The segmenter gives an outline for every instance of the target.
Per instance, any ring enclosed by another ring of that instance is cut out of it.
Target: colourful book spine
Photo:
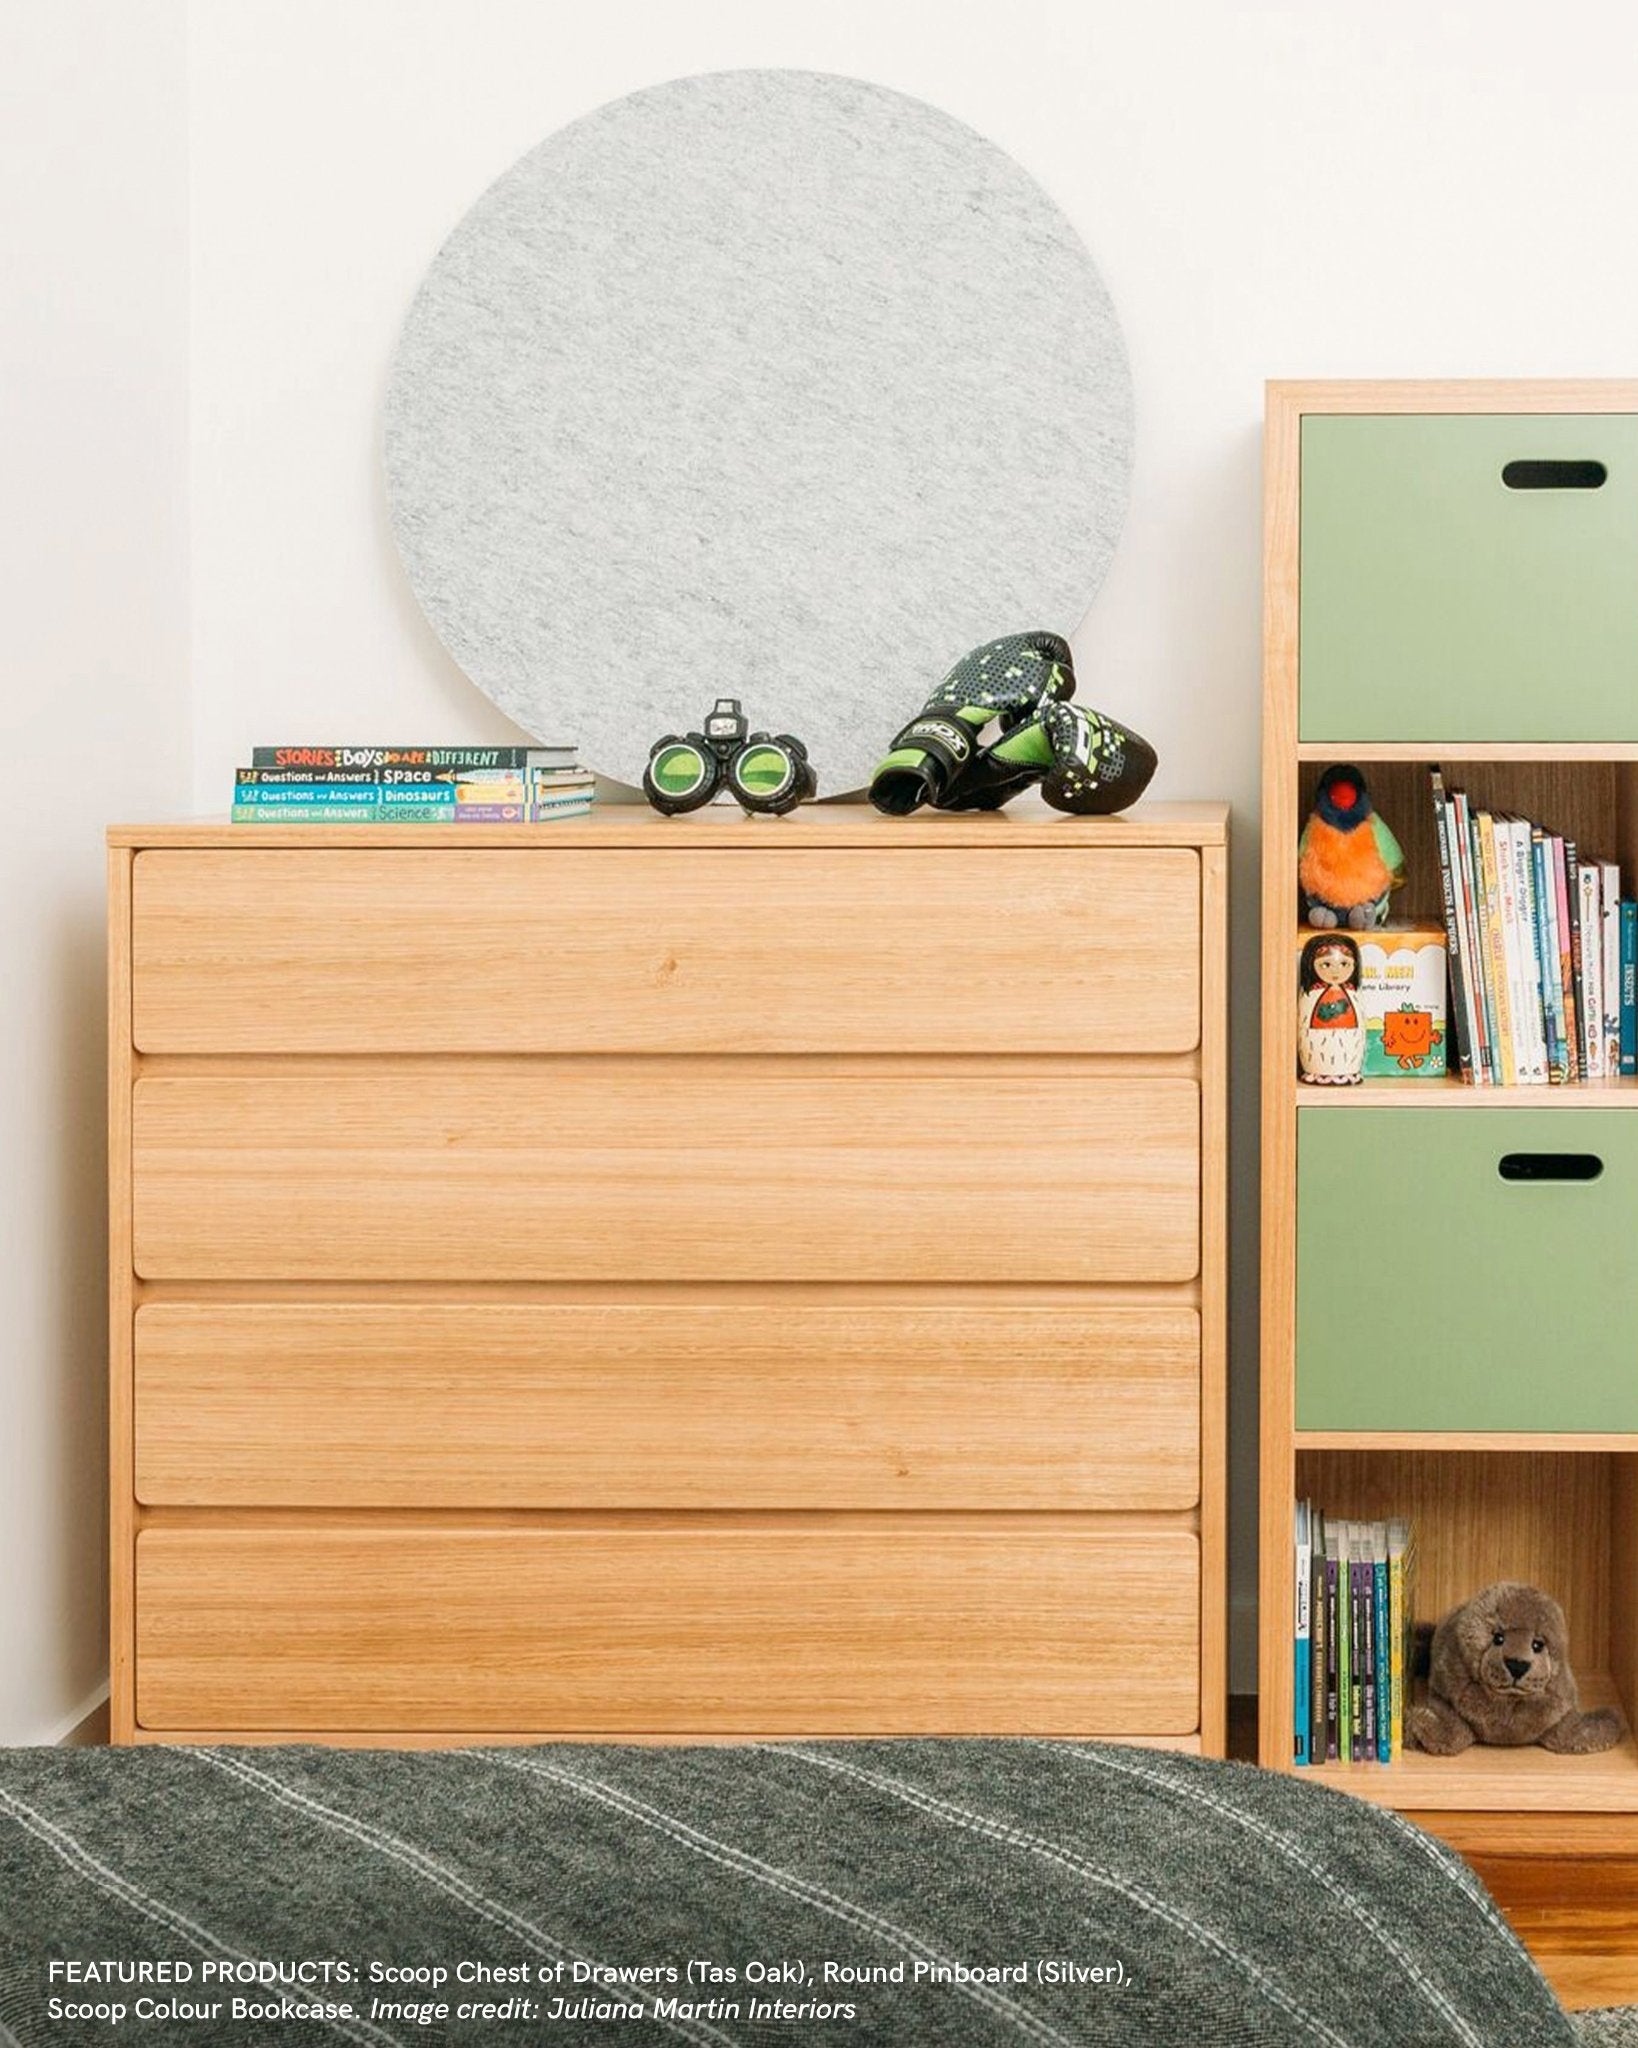
[[[235,785],[234,804],[272,810],[292,804],[316,808],[332,804],[347,805],[365,803],[378,806],[382,793],[379,787],[344,784],[287,783],[276,785]]]
[[[1583,1070],[1588,1081],[1604,1079],[1604,1034],[1602,1022],[1602,942],[1601,883],[1598,863],[1590,860],[1580,864],[1578,872],[1579,902],[1580,964],[1579,996],[1582,1020]]]
[[[1602,1020],[1604,1036],[1604,1070],[1606,1078],[1616,1078],[1620,1071],[1620,1004],[1621,975],[1620,952],[1620,873],[1615,863],[1603,862],[1600,868],[1602,995]]]
[[[1350,1653],[1350,1725],[1353,1762],[1368,1762],[1374,1760],[1374,1672],[1370,1639],[1371,1598],[1368,1566],[1364,1558],[1360,1524],[1356,1524],[1349,1565],[1352,1638]]]
[[[346,770],[286,767],[237,769],[235,776],[236,790],[292,786],[296,785],[333,787],[354,786],[372,788],[380,782],[384,773],[399,773],[411,778],[431,779],[435,771],[429,770],[384,771],[379,769],[360,769]]]
[[[1476,1031],[1464,955],[1462,922],[1459,912],[1459,888],[1453,856],[1452,819],[1439,768],[1430,770],[1439,857],[1442,903],[1447,942],[1448,972],[1451,998],[1449,1008],[1461,1078],[1471,1083],[1475,1078]]]
[[[1396,1760],[1402,1752],[1404,1705],[1409,1676],[1405,1655],[1408,1632],[1406,1616],[1405,1531],[1402,1522],[1389,1523],[1387,1548],[1388,1556],[1389,1641],[1390,1656],[1389,1677],[1390,1717],[1389,1740],[1389,1761]]]
[[[235,804],[231,812],[233,822],[258,824],[379,822],[382,815],[374,803],[347,805],[294,805],[275,807]]]
[[[1620,1073],[1624,1076],[1638,1075],[1638,901],[1626,900],[1620,904],[1620,949],[1621,979],[1619,1036],[1620,1040]]]
[[[1392,1758],[1391,1724],[1392,1720],[1392,1645],[1389,1597],[1389,1570],[1386,1528],[1377,1523],[1373,1536],[1373,1638],[1376,1688],[1376,1755],[1379,1762],[1388,1763]]]
[[[1551,842],[1553,856],[1555,901],[1559,931],[1561,1000],[1563,1004],[1569,1080],[1573,1082],[1581,1079],[1580,1033],[1575,984],[1575,942],[1571,877],[1573,869],[1573,847],[1560,836],[1554,835]]]
[[[1522,819],[1514,819],[1511,828],[1511,837],[1521,976],[1530,1048],[1529,1078],[1535,1085],[1546,1085],[1549,1078],[1543,960],[1538,943],[1530,824]]]
[[[1491,823],[1497,881],[1497,895],[1507,993],[1507,1012],[1511,1028],[1515,1081],[1521,1086],[1531,1080],[1531,1046],[1518,927],[1518,914],[1511,820],[1493,815]]]
[[[1532,860],[1538,931],[1537,945],[1542,968],[1542,982],[1546,1016],[1550,1083],[1561,1084],[1568,1078],[1562,998],[1558,969],[1559,953],[1554,892],[1550,878],[1547,835],[1539,828],[1532,829]]]
[[[1310,1503],[1299,1500],[1296,1510],[1295,1568],[1294,1573],[1295,1613],[1294,1761],[1298,1766],[1309,1763],[1309,1719],[1312,1675],[1310,1610],[1311,1562]]]
[[[1340,1527],[1328,1522],[1326,1532],[1325,1567],[1325,1592],[1327,1616],[1326,1653],[1326,1759],[1335,1763],[1345,1755],[1341,1726],[1340,1701],[1345,1680],[1345,1664],[1340,1596]]]
[[[1318,1764],[1327,1757],[1326,1672],[1329,1628],[1326,1593],[1325,1518],[1315,1507],[1311,1512],[1311,1554],[1310,1625],[1311,1629],[1310,1760]]]
[[[252,753],[252,766],[259,769],[289,767],[336,769],[389,767],[426,767],[464,770],[483,769],[573,768],[576,764],[576,748],[562,745],[475,747],[308,746],[256,746]]]
[[[1453,794],[1459,879],[1465,923],[1465,956],[1472,965],[1477,1025],[1480,1039],[1478,1081],[1492,1085],[1498,1077],[1493,999],[1489,990],[1488,950],[1483,937],[1478,878],[1476,831],[1466,793],[1458,791]]]
[[[1510,978],[1502,921],[1500,882],[1493,817],[1482,811],[1475,817],[1490,985],[1494,1004],[1500,1079],[1503,1085],[1517,1085],[1518,1071],[1510,996]]]

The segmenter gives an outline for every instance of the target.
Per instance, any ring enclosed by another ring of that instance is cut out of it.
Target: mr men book
[[[1357,933],[1360,961],[1359,1005],[1365,1032],[1364,1077],[1438,1078],[1446,1074],[1446,938],[1442,927],[1416,926],[1397,929],[1390,927]]]

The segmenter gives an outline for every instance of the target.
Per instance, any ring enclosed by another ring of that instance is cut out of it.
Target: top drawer
[[[1305,743],[1638,741],[1638,415],[1517,415],[1310,416],[1302,423],[1300,737]]]
[[[136,856],[133,880],[134,1043],[145,1052],[851,1052],[995,1049],[1016,1052],[1188,1051],[1198,1042],[1199,859],[1193,850],[825,849],[767,844],[752,848],[451,850],[149,850]],[[775,841],[778,827],[744,828]]]

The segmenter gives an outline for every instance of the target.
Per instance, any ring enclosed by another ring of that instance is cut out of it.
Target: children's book
[[[1565,1022],[1559,970],[1559,952],[1555,898],[1550,869],[1550,842],[1543,829],[1532,828],[1533,889],[1537,916],[1537,949],[1545,1010],[1549,1083],[1563,1084],[1569,1076],[1564,1034]]]
[[[1328,1519],[1325,1531],[1325,1605],[1327,1617],[1327,1631],[1325,1643],[1325,1759],[1334,1762],[1345,1757],[1340,1709],[1342,1691],[1346,1683],[1346,1662],[1343,1646],[1343,1613],[1339,1601],[1341,1570],[1341,1524]]]
[[[1604,1035],[1602,1021],[1602,950],[1601,883],[1599,863],[1589,860],[1581,863],[1578,870],[1580,953],[1578,994],[1582,1019],[1583,1071],[1589,1082],[1604,1079]]]
[[[1530,826],[1527,820],[1516,818],[1510,824],[1522,1000],[1525,1008],[1529,1046],[1529,1080],[1536,1085],[1545,1085],[1549,1077],[1545,1003],[1541,957],[1538,946]]]
[[[1327,1573],[1328,1591],[1333,1592],[1337,1651],[1337,1691],[1335,1714],[1338,1761],[1349,1762],[1352,1758],[1352,1634],[1350,1566],[1350,1524],[1345,1521],[1338,1527],[1334,1541],[1328,1528]]]
[[[1442,906],[1446,936],[1451,1000],[1451,1025],[1456,1065],[1464,1081],[1475,1080],[1476,1031],[1464,954],[1462,922],[1459,912],[1459,884],[1453,846],[1452,819],[1440,769],[1430,769],[1440,870]]]
[[[1295,1614],[1294,1758],[1298,1766],[1309,1763],[1311,1692],[1312,1683],[1310,1606],[1312,1561],[1310,1502],[1302,1499],[1296,1503]]]
[[[1496,815],[1491,822],[1496,864],[1498,902],[1507,998],[1507,1010],[1511,1025],[1514,1078],[1520,1086],[1532,1080],[1532,1045],[1522,952],[1512,820]]]
[[[1452,799],[1461,915],[1464,923],[1464,953],[1471,966],[1476,1024],[1479,1039],[1477,1081],[1490,1085],[1499,1078],[1494,1007],[1489,984],[1488,951],[1483,932],[1474,825],[1466,792],[1455,791]]]
[[[1617,864],[1606,861],[1600,864],[1601,915],[1602,1015],[1604,1038],[1604,1070],[1606,1078],[1615,1078],[1620,1072],[1620,997],[1621,981],[1620,948],[1620,874]]]
[[[1376,1755],[1379,1762],[1388,1763],[1392,1756],[1391,1732],[1392,1702],[1391,1673],[1392,1659],[1389,1590],[1388,1532],[1385,1523],[1372,1524],[1373,1631],[1376,1707]]]
[[[1350,1554],[1350,1580],[1353,1638],[1350,1657],[1352,1754],[1355,1761],[1375,1760],[1375,1690],[1374,1649],[1372,1640],[1373,1594],[1366,1524],[1354,1522]]]
[[[1511,999],[1511,976],[1503,925],[1501,887],[1494,818],[1489,812],[1480,811],[1475,820],[1481,894],[1488,964],[1488,982],[1494,1005],[1500,1081],[1507,1086],[1518,1085],[1518,1071]]]
[[[1574,911],[1575,898],[1572,882],[1574,863],[1574,846],[1557,834],[1550,840],[1553,853],[1555,899],[1560,951],[1560,990],[1564,1013],[1569,1081],[1578,1081],[1582,1076],[1580,1020],[1576,996],[1576,945]]]
[[[1622,1076],[1638,1075],[1638,901],[1626,900],[1620,904],[1620,1019],[1619,1026],[1620,1058],[1619,1069]]]
[[[1326,1595],[1326,1527],[1324,1514],[1311,1504],[1310,1529],[1312,1559],[1310,1603],[1311,1650],[1310,1731],[1310,1762],[1321,1763],[1327,1759],[1327,1663],[1331,1626]]]
[[[1365,1077],[1442,1078],[1446,1072],[1447,932],[1432,924],[1382,927],[1357,934],[1360,969],[1357,997],[1365,1038],[1362,1073]]]

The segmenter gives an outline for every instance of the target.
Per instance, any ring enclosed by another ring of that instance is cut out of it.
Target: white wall
[[[407,595],[388,541],[376,471],[383,366],[413,284],[446,230],[490,179],[543,135],[605,100],[674,75],[744,64],[797,65],[857,74],[923,97],[967,120],[1029,166],[1079,225],[1108,277],[1132,344],[1140,444],[1131,523],[1109,583],[1077,641],[1088,693],[1160,742],[1159,795],[1227,795],[1236,805],[1236,1679],[1248,1681],[1255,1397],[1255,955],[1260,385],[1267,375],[1631,374],[1638,341],[1638,280],[1621,217],[1638,185],[1638,45],[1626,9],[1571,0],[1546,14],[1517,0],[1381,0],[1372,8],[1223,0],[1022,0],[964,12],[935,0],[599,0],[202,0],[188,16],[191,611],[186,623],[174,456],[183,432],[179,0],[59,0],[6,13],[4,165],[28,192],[29,267],[0,277],[0,321],[26,372],[0,394],[23,453],[5,516],[19,545],[3,718],[36,757],[94,732],[95,789],[61,817],[43,784],[17,777],[6,811],[8,957],[33,963],[5,989],[6,1123],[13,1174],[0,1253],[9,1351],[0,1380],[0,1553],[35,1568],[1,1575],[0,1739],[62,1719],[95,1676],[100,1207],[96,1185],[97,827],[106,815],[166,807],[191,674],[193,802],[220,809],[230,769],[254,740],[306,731],[506,737],[507,723],[452,669]]]
[[[105,1405],[103,827],[109,820],[186,809],[188,756],[185,519],[186,176],[184,11],[164,0],[138,8],[96,0],[51,0],[49,7],[0,9],[0,619],[0,759],[6,764],[0,833],[0,1146],[0,1742],[56,1741],[94,1704],[105,1678],[103,1441]]]

